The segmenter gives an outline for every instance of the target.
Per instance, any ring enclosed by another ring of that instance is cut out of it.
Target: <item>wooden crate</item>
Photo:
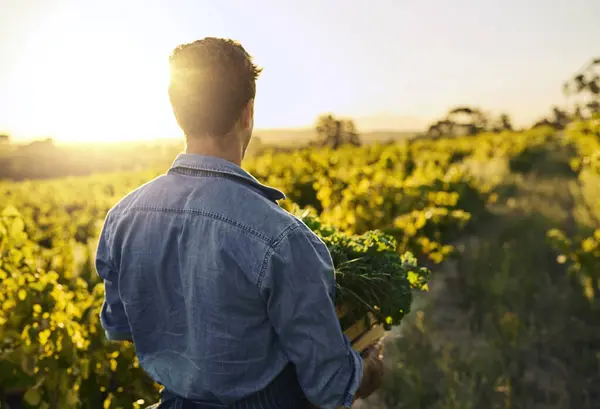
[[[362,352],[369,346],[377,342],[385,336],[386,332],[382,325],[375,324],[375,320],[372,314],[368,313],[367,319],[361,319],[345,330],[343,331],[351,341],[353,349],[358,352]],[[336,311],[339,319],[343,317],[352,310],[346,306],[336,306]]]

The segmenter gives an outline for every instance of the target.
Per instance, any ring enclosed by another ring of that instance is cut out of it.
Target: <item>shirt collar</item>
[[[279,190],[261,183],[249,173],[237,165],[224,159],[212,156],[208,156],[186,153],[179,153],[169,170],[173,170],[180,168],[218,173],[226,176],[238,178],[248,183],[252,186],[258,189],[265,194],[272,200],[279,200],[286,199],[285,194]]]

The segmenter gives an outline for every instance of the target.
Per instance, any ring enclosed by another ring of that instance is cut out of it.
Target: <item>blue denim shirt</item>
[[[320,408],[350,407],[362,375],[362,361],[341,330],[334,306],[334,271],[331,257],[324,243],[303,223],[278,206],[276,201],[285,197],[280,191],[263,185],[240,167],[221,158],[181,153],[166,173],[141,186],[120,200],[108,213],[100,236],[95,267],[105,286],[105,299],[101,312],[101,321],[109,340],[133,340],[141,367],[168,391],[180,398],[229,407],[269,388],[279,375],[293,367],[293,382],[272,389],[306,399]],[[260,407],[270,407],[254,397]]]

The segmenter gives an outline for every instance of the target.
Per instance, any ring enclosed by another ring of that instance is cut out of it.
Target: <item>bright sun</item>
[[[79,33],[67,32],[64,25],[54,24],[50,27],[38,27],[37,33],[32,33],[30,42],[16,71],[22,85],[18,95],[20,109],[18,121],[20,128],[31,130],[41,129],[61,141],[116,141],[126,139],[155,138],[169,130],[177,130],[170,115],[166,89],[168,82],[168,51],[159,53],[154,50],[142,50],[127,44],[127,33],[112,32],[108,30]],[[143,123],[166,123],[153,134]]]

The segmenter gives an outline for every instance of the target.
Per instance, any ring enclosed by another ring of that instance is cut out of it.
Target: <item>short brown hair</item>
[[[252,58],[239,43],[230,39],[208,37],[194,42],[180,45],[174,49],[169,59],[171,81],[170,79],[169,95],[173,111],[179,125],[186,136],[223,136],[233,128],[247,102],[255,97],[256,89],[256,81],[262,69],[253,64]]]

